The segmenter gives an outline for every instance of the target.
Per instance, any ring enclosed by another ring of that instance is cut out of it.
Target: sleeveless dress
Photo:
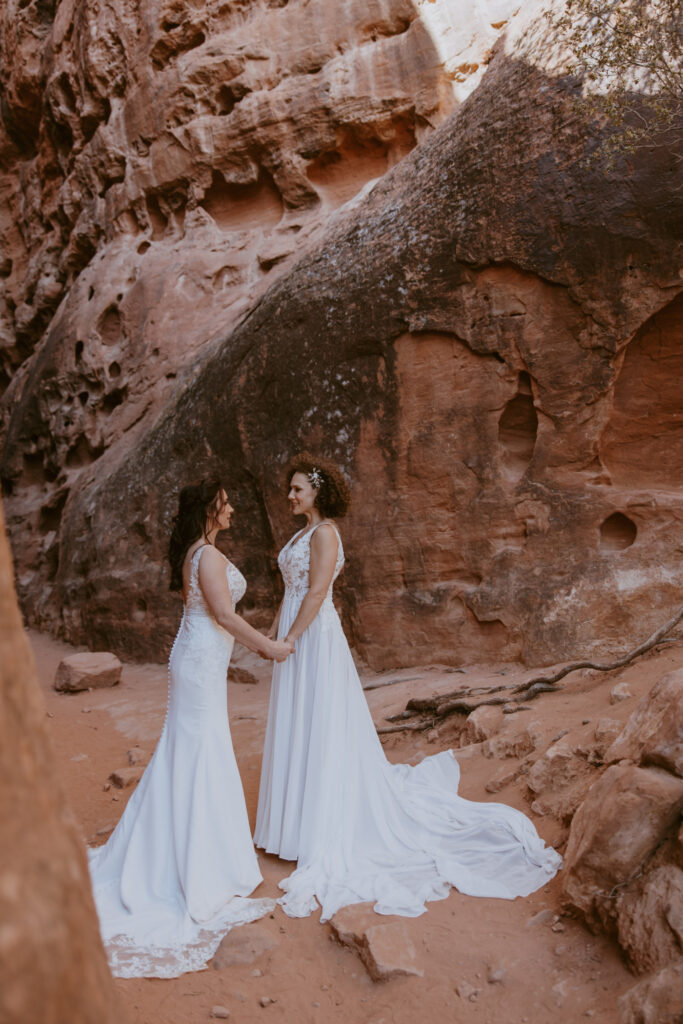
[[[279,900],[289,917],[307,916],[321,904],[323,922],[345,905],[372,900],[378,913],[417,916],[425,911],[425,901],[446,898],[451,885],[469,896],[511,898],[530,894],[551,879],[562,864],[560,854],[546,846],[525,814],[500,803],[473,802],[458,796],[459,766],[451,750],[427,757],[419,765],[391,764],[385,757],[333,602],[331,585],[316,618],[297,641],[295,653],[274,669],[261,778],[255,838],[256,845],[287,860],[298,860],[297,869],[279,885],[286,895]],[[291,627],[309,585],[311,531],[294,535],[277,559],[286,585],[278,633],[282,639]],[[338,533],[338,551],[333,583],[343,565],[343,549]]]
[[[113,975],[120,977],[171,977],[204,968],[230,927],[254,920],[273,909],[274,900],[245,898],[262,880],[251,837],[243,790],[232,746],[227,709],[227,671],[234,643],[233,637],[217,623],[203,597],[198,578],[202,547],[191,556],[188,593],[180,626],[169,659],[169,691],[166,718],[156,750],[112,835],[103,847],[88,850],[92,884],[102,935]],[[243,597],[247,585],[240,571],[226,559],[226,574],[234,605]]]

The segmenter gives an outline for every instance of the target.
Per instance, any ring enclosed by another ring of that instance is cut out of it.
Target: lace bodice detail
[[[317,526],[302,535],[302,531],[294,535],[281,551],[278,557],[278,564],[284,580],[286,594],[302,600],[309,588],[310,550],[310,541],[312,535],[318,527]],[[334,574],[325,601],[331,603],[334,583],[344,564],[344,556],[341,538],[337,529],[333,523],[328,523],[336,530],[338,541],[338,548]]]
[[[186,615],[207,615],[213,619],[210,609],[203,595],[199,582],[199,569],[200,554],[204,549],[205,545],[196,550],[191,557],[190,566],[190,571],[187,596],[185,602],[185,609]],[[242,573],[220,552],[226,563],[226,575],[234,607],[242,599],[246,591],[246,581]]]

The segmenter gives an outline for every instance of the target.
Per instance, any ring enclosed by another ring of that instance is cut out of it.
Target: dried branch
[[[387,721],[400,724],[376,728],[379,735],[404,731],[422,731],[432,728],[436,723],[453,714],[469,715],[480,706],[496,706],[514,703],[521,704],[543,693],[556,692],[562,689],[557,683],[572,672],[584,669],[607,672],[623,667],[651,649],[665,637],[683,618],[683,605],[675,614],[646,640],[635,648],[614,661],[603,663],[584,660],[568,664],[551,675],[536,676],[517,686],[474,687],[426,698],[414,698],[409,700],[404,711],[388,717]],[[429,715],[416,721],[405,721],[416,716]],[[480,700],[467,699],[482,695]]]

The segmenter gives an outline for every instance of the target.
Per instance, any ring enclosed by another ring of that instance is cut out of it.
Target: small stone
[[[254,977],[261,977],[263,972],[259,969],[257,968],[251,971],[251,976]]]
[[[79,762],[88,759],[88,755],[84,753],[80,753],[74,756],[70,759],[74,762]]]
[[[566,992],[567,980],[562,980],[554,985],[551,990],[556,1004],[558,1008],[562,1006],[566,1000],[567,996],[567,990]]]
[[[587,718],[582,720],[582,725],[585,725],[590,724],[591,720],[592,719]]]
[[[137,783],[143,774],[143,768],[140,766],[122,768],[111,773],[108,780],[118,789],[125,789]]]
[[[325,985],[322,985],[321,987],[321,991],[327,991],[329,990],[329,986]]]
[[[628,686],[624,681],[615,685],[610,692],[610,703],[615,704],[619,702],[630,698],[632,695],[628,688]]]
[[[439,734],[437,729],[431,729],[426,733],[426,738],[428,742],[434,742],[438,740]]]
[[[312,1003],[312,1007],[317,1008],[319,1008],[320,1005],[319,1002],[315,1001],[313,1002]]]
[[[47,717],[50,718],[54,718],[54,713],[52,712],[47,712]]]
[[[461,980],[456,986],[455,989],[456,993],[460,998],[475,1001],[482,990],[474,986],[465,980]]]
[[[489,984],[500,984],[504,981],[506,974],[506,969],[501,965],[489,965],[487,972],[487,980]]]
[[[539,925],[549,923],[553,921],[554,915],[553,911],[549,907],[540,911],[529,919],[526,924],[526,928],[535,927]]]
[[[210,1016],[214,1018],[221,1019],[228,1019],[230,1015],[229,1010],[225,1007],[221,1005],[216,1005],[212,1007]]]
[[[584,1016],[589,1017],[594,1017],[595,1013],[594,1009],[589,1009],[585,1012]]]
[[[274,1003],[276,1001],[270,997],[266,996],[262,996],[259,1001],[259,1005],[264,1008]]]
[[[110,791],[111,787],[111,783],[107,782],[102,787],[104,792]]]
[[[82,708],[81,709],[81,713],[86,714],[91,713],[92,709],[88,707],[84,707]]]
[[[557,922],[552,925],[551,930],[556,933],[565,931],[565,926],[561,922]]]

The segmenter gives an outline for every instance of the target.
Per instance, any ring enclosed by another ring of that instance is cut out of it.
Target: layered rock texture
[[[272,607],[277,586],[273,555],[290,529],[278,469],[292,450],[304,445],[338,459],[353,481],[355,505],[343,532],[349,560],[340,593],[350,638],[371,666],[503,658],[542,662],[621,651],[667,619],[679,597],[683,500],[676,486],[683,468],[680,390],[683,306],[676,254],[676,164],[665,151],[636,155],[607,173],[585,161],[601,128],[581,123],[537,5],[517,15],[515,3],[390,0],[376,4],[159,2],[7,3],[2,18],[2,180],[4,419],[3,479],[23,605],[30,620],[79,642],[145,657],[165,657],[178,617],[177,600],[166,595],[165,543],[180,484],[219,464],[239,515],[229,551],[250,580],[248,606]]]
[[[623,1008],[623,1020],[678,1020],[683,1013],[683,988],[680,984],[680,973],[683,968],[683,770],[683,671],[679,670],[661,678],[650,693],[646,694],[603,756],[608,768],[594,781],[572,820],[563,873],[565,895],[592,928],[602,928],[615,936],[632,970],[638,974],[653,973],[653,977],[633,990]],[[661,1017],[646,1015],[643,1006],[649,1002],[661,1006]]]
[[[55,764],[49,747],[44,706],[36,682],[32,656],[24,632],[13,586],[13,569],[0,509],[0,918],[2,922],[2,956],[0,960],[0,1018],[4,1024],[24,1024],[31,1019],[53,1024],[76,1021],[86,1024],[119,1024],[124,1020],[101,944],[82,839],[55,779]]]

